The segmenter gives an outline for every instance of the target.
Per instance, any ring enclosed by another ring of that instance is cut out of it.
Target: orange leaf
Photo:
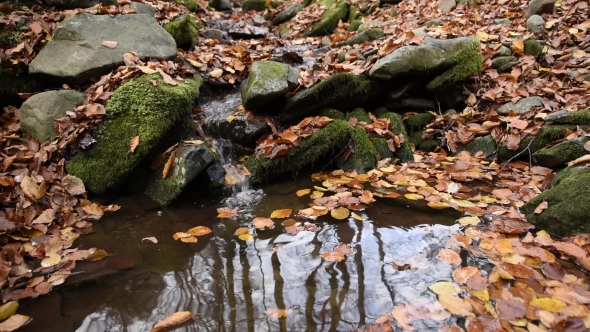
[[[237,214],[237,209],[233,208],[223,207],[217,209],[218,214],[217,218],[229,218]]]
[[[548,202],[546,201],[544,201],[538,205],[534,211],[535,214],[540,214],[543,210],[547,209],[548,205]]]
[[[130,151],[133,152],[134,152],[139,144],[139,136],[134,136],[130,141]]]
[[[273,218],[286,218],[290,216],[292,212],[292,209],[279,209],[281,210],[276,210],[272,212],[270,217]]]
[[[168,328],[175,327],[187,321],[192,318],[193,314],[187,310],[183,312],[177,312],[169,316],[162,320],[158,321],[150,331],[151,332],[158,332]]]
[[[163,178],[166,178],[168,175],[170,170],[172,170],[174,166],[175,155],[174,151],[170,156],[168,160],[164,166],[163,173]]]
[[[114,41],[105,41],[107,40],[101,42],[102,45],[108,48],[116,48],[118,44],[118,42]]]
[[[271,228],[274,226],[274,222],[270,218],[258,217],[253,220],[253,224],[256,228],[261,229],[267,228]]]
[[[327,261],[338,262],[339,262],[345,259],[345,257],[343,253],[339,252],[327,252],[323,254],[322,253],[322,258]]]

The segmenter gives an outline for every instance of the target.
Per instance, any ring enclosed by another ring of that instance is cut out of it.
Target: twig
[[[503,170],[506,165],[519,156],[528,150],[529,152],[529,166],[533,165],[532,164],[532,155],[530,152],[530,147],[537,137],[538,136],[534,136],[534,137],[529,143],[526,148],[512,157],[508,159],[500,169],[500,171]]]

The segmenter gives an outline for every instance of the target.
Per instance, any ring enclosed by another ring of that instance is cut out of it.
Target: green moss
[[[404,142],[400,148],[396,151],[398,156],[402,162],[407,162],[413,160],[413,154],[409,140],[409,137],[403,124],[403,119],[400,115],[396,113],[390,112],[384,107],[380,107],[373,112],[377,118],[386,118],[390,120],[391,127],[390,131],[396,135],[402,134],[404,138]]]
[[[462,81],[473,75],[479,73],[482,69],[483,61],[483,57],[480,51],[480,41],[476,38],[471,38],[472,43],[466,43],[458,46],[456,52],[450,52],[447,56],[449,60],[450,60],[457,64],[428,83],[427,88],[431,90],[435,90],[443,88],[460,81]]]
[[[328,34],[332,33],[337,26],[340,20],[344,20],[347,14],[349,6],[347,2],[342,0],[337,4],[336,8],[332,8],[325,10],[321,17],[320,21],[314,24],[303,33],[304,36],[319,36]]]
[[[89,150],[82,152],[75,156],[66,166],[67,172],[82,179],[89,191],[100,194],[121,184],[139,163],[154,149],[167,133],[189,114],[192,106],[199,94],[199,89],[203,80],[197,76],[175,86],[164,83],[160,75],[154,74],[140,77],[125,84],[118,88],[108,102],[106,108],[107,116],[97,129],[96,138],[97,144]],[[136,136],[140,136],[140,143],[133,153],[129,151],[129,141]],[[156,87],[151,83],[154,79],[157,83]]]
[[[406,121],[408,125],[409,132],[412,133],[416,130],[420,130],[421,131],[425,126],[429,124],[436,119],[436,118],[437,117],[430,113],[426,112],[427,113],[420,113],[411,115]]]
[[[250,172],[254,175],[254,180],[259,181],[280,175],[287,174],[295,174],[304,168],[310,166],[340,150],[343,145],[348,143],[351,139],[354,131],[353,127],[346,122],[341,120],[335,120],[310,137],[302,140],[301,145],[291,150],[286,156],[275,159],[270,159],[266,157],[249,158],[245,165]]]
[[[198,11],[200,7],[199,7],[198,3],[194,0],[175,0],[177,4],[181,5],[187,8],[189,11],[194,12]]]
[[[242,3],[242,10],[245,11],[252,11],[250,10],[259,11],[263,11],[267,9],[266,0],[244,0]],[[283,3],[280,1],[271,1],[270,3],[272,8],[276,8]]]
[[[349,11],[348,21],[352,23],[353,21],[358,20],[360,21],[361,15],[361,14],[357,9],[355,6],[350,6]],[[356,29],[354,30],[348,30],[351,31],[356,31]]]
[[[351,171],[355,170],[360,173],[364,173],[374,168],[376,164],[378,152],[369,138],[364,128],[360,126],[357,126],[353,134],[354,149],[354,153],[349,156],[347,160],[340,163],[342,168],[346,171]]]
[[[280,26],[280,34],[281,38],[283,38],[287,37],[290,33],[291,30],[290,27],[289,23],[285,23]]]
[[[324,111],[320,112],[319,116],[326,116],[332,119],[339,120],[345,120],[346,118],[347,117],[343,113],[338,110],[334,109],[325,109]]]
[[[15,31],[7,30],[0,30],[0,48],[7,48],[10,46],[18,44],[19,40],[19,33]]]
[[[590,169],[583,167],[576,167],[562,172],[554,181],[552,188],[545,191],[531,200],[522,207],[523,212],[527,215],[527,220],[544,229],[551,233],[562,236],[574,233],[586,233],[590,232],[590,224],[587,219],[590,214]],[[539,214],[533,213],[537,206],[544,201],[548,201],[548,208]]]
[[[46,82],[38,78],[30,76],[26,74],[17,76],[8,75],[4,74],[0,74],[0,108],[8,105],[19,106],[23,101],[18,95],[18,93],[24,93],[41,92],[49,87],[50,82]]]
[[[357,31],[359,27],[362,23],[362,21],[360,20],[354,20],[349,24],[348,31]]]
[[[377,138],[373,138],[373,144],[375,149],[379,155],[381,160],[382,159],[389,158],[393,158],[394,154],[393,153],[389,148],[388,144],[387,139],[380,137],[375,137]]]
[[[422,151],[425,151],[430,152],[434,151],[440,146],[440,142],[437,140],[426,140],[421,143],[420,144],[417,148],[418,149]]]
[[[170,22],[164,25],[164,29],[174,38],[178,46],[193,45],[196,43],[198,38],[197,35],[198,30],[203,28],[202,24],[196,20],[194,16],[190,14],[186,14],[178,17],[174,19]]]
[[[572,112],[568,112],[566,116],[554,120],[550,120],[552,124],[573,124],[586,125],[590,125],[590,109],[585,109]]]
[[[535,163],[541,166],[556,169],[563,167],[569,162],[585,155],[587,152],[584,148],[584,143],[589,140],[583,139],[574,139],[576,140],[565,141],[555,145],[541,149],[534,154]]]
[[[424,132],[417,130],[409,134],[409,138],[408,139],[411,144],[413,144],[416,149],[418,149],[418,147],[424,140],[422,137]]]
[[[372,121],[365,110],[361,108],[357,108],[350,112],[346,115],[346,119],[349,120],[352,118],[355,118],[360,122],[372,123]]]

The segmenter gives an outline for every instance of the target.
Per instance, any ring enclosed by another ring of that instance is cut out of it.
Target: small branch
[[[530,147],[537,137],[536,135],[529,143],[526,148],[512,157],[508,159],[500,169],[500,171],[503,170],[506,165],[516,158],[524,153],[524,152],[529,151],[529,166],[533,165],[532,164],[532,155],[530,152]]]

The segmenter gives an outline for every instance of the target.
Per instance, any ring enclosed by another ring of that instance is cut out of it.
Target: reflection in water
[[[28,308],[35,319],[30,331],[147,331],[159,320],[177,311],[190,311],[196,314],[196,320],[174,331],[349,331],[371,323],[400,303],[416,303],[425,307],[436,298],[426,287],[436,281],[450,280],[451,266],[438,260],[437,253],[457,227],[440,225],[399,228],[395,224],[413,225],[438,222],[437,217],[401,208],[386,206],[379,202],[363,215],[365,221],[351,219],[337,224],[328,218],[318,221],[319,229],[315,232],[301,232],[294,236],[283,234],[279,221],[273,230],[258,231],[252,242],[239,241],[232,233],[250,220],[220,222],[214,216],[215,206],[210,204],[202,208],[176,207],[173,216],[189,226],[208,225],[214,230],[212,235],[200,238],[198,244],[180,244],[193,250],[184,268],[170,272],[158,272],[137,268],[102,285],[89,285],[50,294],[48,298],[61,296],[59,312],[60,319],[52,318],[53,326],[43,321],[47,318],[36,313],[51,309],[43,302],[33,302]],[[266,188],[266,196],[255,210],[254,215],[266,215],[275,208],[303,206],[306,202],[284,187]],[[169,250],[166,237],[170,238],[175,230],[146,229],[139,236],[152,236],[157,231],[162,242],[148,247],[148,251],[142,255],[146,261],[159,250]],[[356,252],[341,262],[335,263],[322,260],[321,255],[340,243],[348,243]],[[414,322],[416,330],[432,330],[444,322],[428,321]],[[287,318],[279,319],[268,314],[277,309],[288,309]],[[392,262],[399,264],[409,263],[412,268],[399,271],[392,266]],[[121,221],[119,228],[129,222],[138,225],[141,220]],[[166,224],[165,216],[170,212],[166,210],[158,228]],[[62,327],[54,325],[66,319]],[[281,196],[280,191],[291,193]]]

